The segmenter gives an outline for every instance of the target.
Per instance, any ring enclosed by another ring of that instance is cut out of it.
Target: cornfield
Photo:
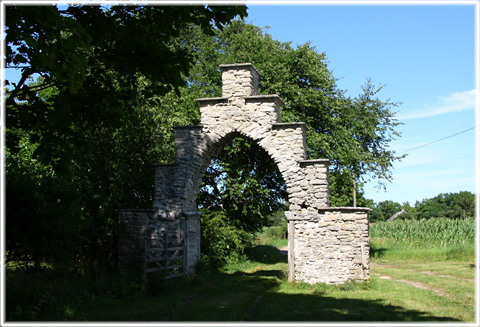
[[[381,222],[370,225],[370,237],[378,239],[385,239],[391,242],[400,243],[404,245],[416,247],[426,247],[439,246],[443,247],[472,244],[475,242],[475,220],[472,218],[462,220],[458,219],[436,218],[431,219],[413,220],[397,220],[389,222]]]

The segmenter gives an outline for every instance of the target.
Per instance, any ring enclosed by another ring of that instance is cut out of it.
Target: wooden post
[[[147,271],[146,273],[147,267],[147,241],[148,240],[144,239],[143,250],[142,270],[142,292],[145,293],[146,293],[147,285]]]
[[[164,243],[164,257],[165,275],[165,280],[169,279],[168,278],[168,230],[167,226],[165,226]]]
[[[357,187],[356,182],[356,176],[357,175],[353,174],[353,207],[354,207],[358,206],[356,204],[357,201],[356,196],[356,191]]]
[[[361,255],[362,265],[364,269],[367,269],[368,267],[367,261],[365,248],[365,244],[363,243],[360,244],[361,250]]]
[[[187,219],[185,219],[181,221],[181,227],[182,231],[181,236],[182,236],[183,256],[183,278],[185,278],[187,274],[189,265],[188,256],[188,223]]]
[[[295,258],[294,251],[294,234],[295,230],[294,225],[294,221],[290,220],[289,222],[288,220],[288,278],[289,282],[293,282],[295,278],[295,266],[294,262]]]

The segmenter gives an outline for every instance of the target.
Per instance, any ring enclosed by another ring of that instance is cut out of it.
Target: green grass
[[[233,262],[221,269],[213,269],[201,266],[197,276],[183,280],[172,280],[167,283],[159,276],[151,275],[148,294],[141,293],[139,276],[116,274],[91,279],[86,277],[71,276],[46,269],[39,271],[15,271],[11,268],[7,269],[6,304],[7,321],[246,321],[399,321],[470,322],[474,320],[474,285],[475,267],[472,252],[473,244],[467,243],[435,241],[431,243],[413,244],[409,235],[401,240],[372,231],[371,281],[366,283],[352,282],[342,285],[291,283],[287,280],[288,258],[277,250],[287,244],[286,240],[263,238],[245,254],[244,260]],[[399,229],[405,228],[397,223]]]
[[[421,298],[425,305],[429,306],[431,311],[436,315],[451,316],[455,316],[462,320],[473,320],[475,300],[473,279],[464,279],[458,271],[457,262],[449,263],[450,271],[441,273],[433,268],[439,264],[417,266],[402,262],[396,265],[375,265],[372,270],[376,275],[392,277],[395,281],[407,281],[415,283],[420,283],[419,285],[427,289],[423,292],[418,292],[418,297],[424,293],[425,295]],[[473,277],[473,268],[468,264],[469,277]],[[419,302],[417,297],[414,302]],[[466,267],[461,267],[462,270]],[[437,294],[434,296],[430,295]]]

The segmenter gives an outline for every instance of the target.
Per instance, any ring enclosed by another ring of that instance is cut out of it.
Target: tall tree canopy
[[[394,162],[400,159],[389,147],[390,142],[400,134],[394,128],[399,124],[392,109],[398,104],[387,101],[382,101],[377,97],[382,87],[376,88],[369,79],[363,87],[363,93],[354,98],[346,96],[344,92],[337,87],[335,78],[329,70],[325,53],[320,53],[308,43],[294,47],[289,43],[277,41],[262,29],[238,19],[213,36],[203,34],[198,28],[192,28],[183,36],[195,49],[194,56],[196,63],[188,78],[188,87],[181,89],[180,96],[170,95],[175,98],[175,111],[192,113],[194,98],[214,96],[221,96],[221,75],[218,65],[222,63],[252,62],[260,72],[260,94],[279,94],[287,105],[282,111],[282,120],[286,122],[304,121],[309,128],[307,135],[307,152],[309,158],[330,158],[332,206],[352,205],[352,190],[354,177],[360,184],[369,178],[376,178],[381,182],[391,180],[391,169]],[[196,123],[199,118],[197,111],[191,116],[190,123]],[[360,204],[365,204],[365,199],[361,199]],[[231,158],[232,162],[242,160]],[[169,105],[171,98],[164,104]]]
[[[294,47],[289,43],[275,40],[265,30],[241,20],[235,20],[213,36],[204,34],[196,27],[185,30],[179,42],[192,46],[195,63],[186,79],[188,84],[178,94],[171,92],[164,97],[152,98],[151,105],[162,120],[162,135],[170,136],[164,140],[170,144],[170,160],[173,160],[173,133],[164,129],[179,121],[188,124],[197,124],[200,118],[195,99],[209,97],[221,96],[221,77],[220,64],[246,62],[253,63],[260,72],[260,94],[279,94],[287,105],[282,110],[282,121],[287,122],[305,122],[309,129],[307,133],[307,151],[309,159],[330,158],[331,205],[336,206],[352,206],[354,181],[361,186],[363,181],[371,177],[386,181],[391,178],[390,170],[394,162],[401,158],[388,148],[391,140],[399,136],[395,129],[398,123],[392,110],[397,104],[379,99],[378,92],[382,89],[376,87],[368,79],[363,87],[363,93],[354,98],[346,96],[336,85],[336,79],[330,71],[325,53],[320,53],[308,43]],[[197,200],[204,211],[202,224],[216,227],[215,237],[205,230],[202,246],[215,246],[228,236],[232,239],[240,239],[244,231],[257,231],[267,220],[267,216],[282,206],[286,198],[283,181],[273,161],[251,140],[238,138],[215,158],[206,172],[203,185]],[[358,205],[367,206],[367,201],[358,188]],[[253,149],[256,155],[248,155]],[[258,167],[262,167],[262,173],[258,173]]]
[[[114,6],[104,7],[79,5],[75,6],[6,6],[6,46],[5,61],[8,68],[21,68],[22,74],[19,82],[7,81],[6,116],[6,179],[7,259],[39,261],[61,264],[66,261],[86,262],[95,268],[115,255],[115,235],[116,210],[122,208],[151,207],[153,175],[152,164],[161,159],[163,152],[155,114],[142,104],[154,94],[162,95],[183,85],[193,62],[191,48],[177,41],[185,28],[194,25],[210,36],[237,15],[245,16],[246,6]],[[33,73],[40,77],[32,84],[28,79]]]
[[[245,16],[246,8],[213,6],[179,7],[114,6],[106,8],[87,6],[69,6],[65,8],[10,6],[6,11],[7,35],[6,64],[23,69],[19,83],[10,83],[7,98],[6,169],[7,203],[7,250],[12,259],[61,261],[74,255],[77,262],[89,262],[95,268],[109,256],[114,256],[116,210],[124,208],[147,208],[151,206],[153,171],[151,164],[171,162],[174,157],[173,126],[195,124],[199,121],[197,98],[221,96],[221,74],[218,64],[252,62],[261,73],[260,94],[279,94],[287,104],[281,113],[284,122],[304,121],[307,125],[307,150],[309,158],[327,158],[331,160],[331,201],[334,206],[352,205],[352,180],[360,182],[370,177],[389,180],[392,164],[401,158],[388,148],[390,141],[398,136],[393,109],[397,104],[378,100],[379,89],[368,80],[361,95],[352,99],[336,86],[336,80],[328,68],[326,55],[308,44],[297,46],[275,40],[263,30],[240,19],[227,23],[236,15]],[[272,160],[251,140],[237,139],[214,160],[208,170],[198,199],[200,206],[214,212],[222,212],[224,230],[241,230],[237,240],[245,239],[242,233],[259,230],[268,214],[282,206],[285,195],[281,178]],[[33,84],[27,81],[32,73],[40,76]]]
[[[438,217],[443,217],[457,219],[462,219],[468,217],[475,217],[475,195],[467,191],[463,191],[456,193],[443,193],[431,198],[422,200],[415,203],[417,218],[423,218],[428,219]]]

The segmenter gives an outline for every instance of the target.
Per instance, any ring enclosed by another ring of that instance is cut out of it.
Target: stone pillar
[[[299,162],[302,169],[303,178],[300,184],[300,188],[305,192],[309,194],[303,198],[303,207],[312,207],[317,209],[329,207],[330,206],[329,197],[329,170],[328,168],[330,163],[328,159],[317,159],[313,160],[303,160]]]
[[[226,64],[220,65],[222,72],[222,84],[223,82],[222,93],[222,97],[241,97],[254,95],[258,95],[258,82],[260,74],[252,64],[248,63],[244,63],[242,64]]]
[[[195,273],[196,266],[200,260],[200,245],[201,235],[200,222],[201,212],[184,212],[183,215],[185,218],[185,236],[184,234],[186,245],[185,243],[185,248],[187,252],[186,259],[187,260],[186,267],[186,274],[191,275]]]
[[[341,284],[351,280],[362,281],[368,281],[370,276],[369,259],[369,247],[368,214],[369,208],[331,207],[317,210],[311,209],[285,213],[290,224],[294,224],[292,237],[294,264],[293,280],[312,283]]]
[[[175,182],[176,164],[156,164],[155,167],[155,189],[153,203],[153,208],[159,209],[164,211],[173,210],[178,211],[178,191],[175,187]]]
[[[156,217],[156,210],[150,209],[131,209],[119,211],[118,256],[118,265],[120,269],[128,269],[140,270],[144,251],[145,240],[150,241],[150,222],[155,221]]]
[[[203,165],[205,154],[207,150],[207,144],[205,139],[202,125],[194,125],[192,126],[183,126],[175,127],[175,149],[176,151],[175,162],[178,167],[176,172],[174,184],[177,191],[177,195],[180,206],[180,210],[185,212],[196,211],[197,207],[195,199],[197,194],[199,185],[196,179],[197,172]]]

